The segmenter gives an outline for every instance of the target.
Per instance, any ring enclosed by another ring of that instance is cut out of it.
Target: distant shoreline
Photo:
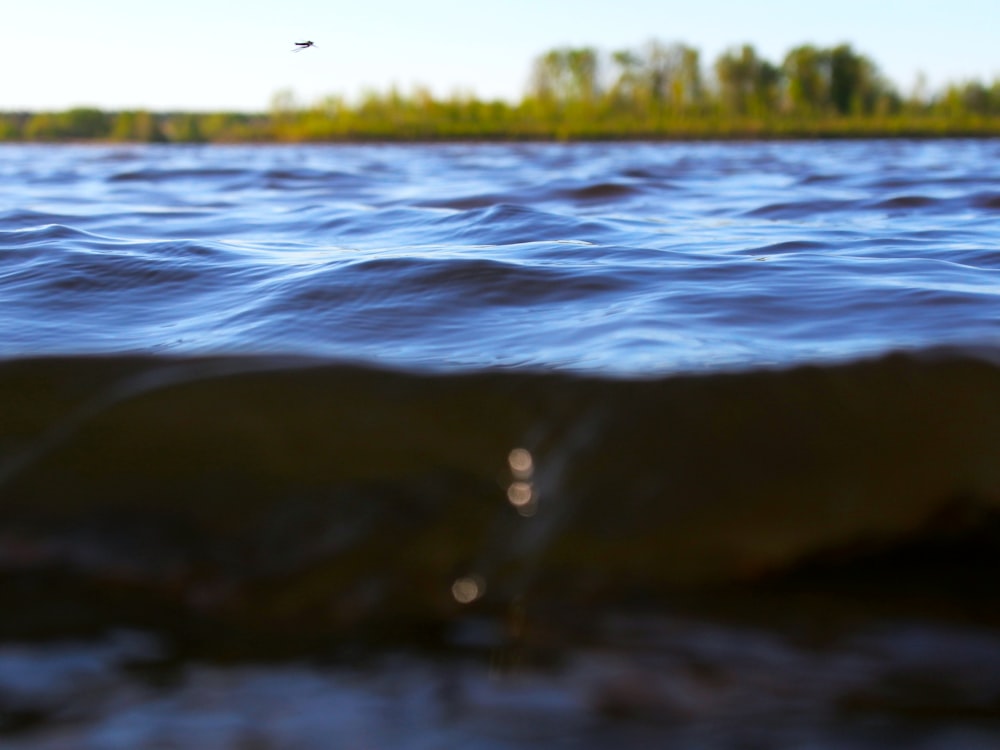
[[[104,112],[93,109],[80,109],[57,113],[0,113],[0,143],[299,143],[340,143],[599,142],[712,142],[725,141],[992,138],[1000,136],[1000,116],[949,116],[928,114],[880,116],[765,117],[726,117],[714,113],[699,117],[633,117],[617,111],[598,111],[579,117],[574,111],[537,114],[522,108],[508,108],[492,119],[456,123],[434,112],[383,113],[372,119],[362,112],[348,111],[335,116],[308,110],[280,115],[230,113],[198,114],[190,113]]]
[[[919,85],[905,94],[882,74],[873,59],[844,43],[829,48],[806,44],[791,48],[780,62],[765,59],[750,43],[727,50],[706,67],[698,50],[681,43],[666,44],[654,39],[643,46],[607,54],[593,47],[563,47],[547,51],[535,59],[524,96],[518,101],[481,99],[471,92],[436,98],[428,89],[367,91],[354,101],[336,93],[306,105],[290,89],[276,92],[267,111],[104,110],[88,104],[58,112],[0,111],[0,142],[280,143],[661,141],[666,142],[909,138],[989,138],[1000,136],[1000,80],[955,82],[934,93]]]
[[[724,133],[673,135],[597,135],[561,137],[551,136],[417,136],[361,135],[339,138],[290,140],[264,139],[193,141],[154,141],[74,138],[36,140],[16,139],[0,140],[0,146],[134,146],[138,145],[181,146],[311,146],[390,145],[510,144],[588,144],[645,143],[649,144],[799,142],[836,141],[896,141],[987,140],[1000,138],[1000,127],[991,130],[934,132],[924,131],[888,132],[878,131],[847,133],[776,132],[772,133]]]

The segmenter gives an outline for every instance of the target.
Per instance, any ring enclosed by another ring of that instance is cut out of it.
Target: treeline
[[[592,47],[553,49],[535,59],[526,92],[520,102],[485,101],[468,94],[435,99],[428,90],[369,92],[353,103],[334,95],[309,105],[299,105],[290,91],[276,94],[268,113],[155,113],[143,111],[104,112],[90,107],[55,113],[0,113],[0,139],[28,141],[90,140],[144,142],[324,141],[378,139],[557,139],[747,137],[836,137],[894,135],[1000,135],[1000,79],[988,84],[977,81],[954,83],[935,93],[919,84],[905,95],[881,73],[874,61],[846,44],[828,48],[801,44],[778,61],[766,60],[750,45],[729,49],[706,66],[697,48],[652,41],[641,47],[604,53]]]

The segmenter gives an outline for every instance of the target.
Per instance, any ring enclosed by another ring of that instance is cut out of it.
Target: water
[[[122,353],[277,353],[342,358],[395,367],[448,370],[498,367],[556,369],[632,375],[835,360],[942,344],[997,344],[999,148],[993,141],[841,143],[251,147],[82,147],[6,146],[0,149],[0,291],[5,314],[0,325],[0,355]]]
[[[386,747],[687,746],[994,748],[1000,740],[1000,460],[1000,145],[993,141],[815,143],[418,145],[206,147],[0,146],[0,700],[0,744],[18,748],[329,746],[329,737]]]

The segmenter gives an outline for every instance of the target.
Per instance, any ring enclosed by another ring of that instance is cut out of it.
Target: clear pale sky
[[[591,45],[603,50],[637,48],[650,39],[684,42],[701,50],[706,67],[725,48],[749,41],[767,58],[777,63],[790,48],[804,42],[827,46],[847,42],[874,59],[903,92],[909,92],[922,71],[933,88],[943,83],[973,78],[989,82],[1000,74],[1000,0],[745,0],[293,0],[8,0],[0,18],[0,111],[58,109],[87,104],[107,109],[265,110],[278,90],[291,89],[303,104],[333,93],[355,98],[365,87],[383,91],[394,84],[405,90],[422,83],[438,95],[469,90],[482,97],[518,98],[523,94],[533,57],[558,45]],[[294,41],[313,40],[318,48],[292,54]]]

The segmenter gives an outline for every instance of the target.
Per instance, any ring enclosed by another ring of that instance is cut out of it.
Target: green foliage
[[[111,116],[96,108],[81,107],[71,109],[61,113],[43,113],[32,116],[24,126],[24,135],[29,140],[57,140],[98,139],[108,138],[111,131]]]
[[[635,49],[622,49],[606,54],[592,47],[562,47],[545,52],[534,61],[526,94],[520,102],[484,101],[467,92],[437,99],[427,89],[367,91],[353,103],[336,94],[309,105],[300,103],[289,89],[274,94],[268,113],[152,113],[144,111],[103,112],[86,106],[59,113],[0,114],[0,140],[101,140],[147,142],[347,141],[358,140],[707,138],[1000,135],[1000,79],[990,84],[971,81],[951,85],[933,96],[922,82],[904,99],[870,59],[845,43],[831,48],[803,45],[791,49],[778,64],[763,58],[751,44],[727,50],[706,67],[695,48],[653,40]]]
[[[201,117],[192,114],[184,113],[161,118],[160,127],[166,139],[171,142],[186,143],[199,143],[207,141],[201,130]]]
[[[118,113],[114,118],[110,136],[112,140],[153,143],[158,142],[163,142],[167,140],[160,127],[159,123],[154,115],[146,111],[128,111]]]
[[[874,62],[853,50],[850,45],[840,45],[831,49],[819,49],[810,45],[796,47],[788,53],[782,67],[787,81],[788,99],[791,110],[809,115],[833,113],[840,116],[872,114],[888,101],[899,98],[890,85],[883,79]]]
[[[532,75],[530,95],[541,101],[566,103],[593,102],[602,93],[598,77],[599,59],[598,52],[592,48],[563,48],[552,50],[536,59]]]
[[[0,141],[8,141],[19,140],[23,138],[23,127],[27,116],[10,113],[0,113]]]
[[[716,62],[715,67],[718,83],[721,109],[731,115],[751,115],[757,117],[762,117],[774,112],[778,102],[779,71],[774,65],[759,57],[752,45],[743,45],[740,49],[723,53]]]

